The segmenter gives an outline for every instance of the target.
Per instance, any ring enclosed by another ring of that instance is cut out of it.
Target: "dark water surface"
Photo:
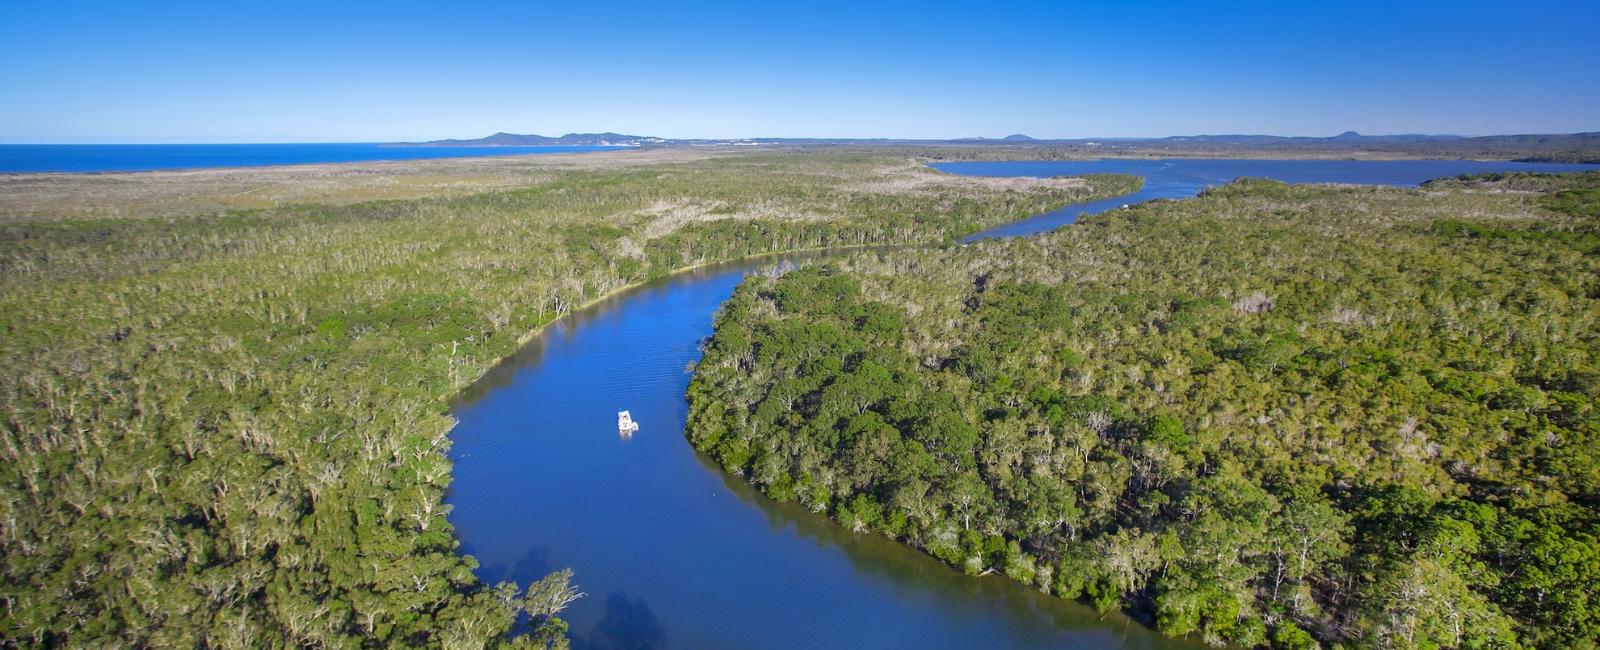
[[[687,366],[701,357],[696,344],[712,332],[712,315],[749,270],[821,257],[811,254],[740,262],[685,273],[620,294],[561,321],[463,395],[455,406],[453,514],[464,551],[478,558],[484,580],[528,583],[553,570],[570,566],[586,596],[566,612],[577,648],[815,649],[820,648],[1204,648],[1196,641],[1166,639],[1116,613],[1103,617],[1081,604],[1055,599],[996,575],[972,579],[927,556],[880,536],[850,534],[821,515],[767,499],[693,450],[685,439]],[[1158,197],[1188,197],[1202,187],[1245,175],[1291,180],[1413,185],[1425,179],[1487,169],[1534,169],[1529,165],[1438,162],[1185,161],[1078,163],[971,163],[938,167],[951,173],[1043,176],[1111,171],[1146,174],[1146,187],[1137,195],[1082,205],[980,234],[999,236],[1050,230],[1082,213]],[[628,408],[643,428],[629,440],[618,437],[614,418]]]
[[[696,342],[712,333],[712,315],[749,269],[773,266],[779,257],[677,275],[587,309],[554,326],[516,360],[519,369],[493,375],[456,410],[453,522],[487,582],[511,579],[523,584],[569,565],[587,596],[567,611],[578,647],[624,648],[1181,647],[1115,615],[1102,622],[1088,607],[1048,597],[997,576],[974,579],[879,535],[855,535],[796,505],[773,503],[693,450],[683,435],[688,364],[701,357]],[[642,427],[630,440],[619,437],[614,421],[620,409],[630,409]]]
[[[1145,187],[1131,195],[1074,205],[1032,218],[992,228],[965,238],[966,243],[981,238],[1024,235],[1073,223],[1075,217],[1157,198],[1189,198],[1207,186],[1225,184],[1242,176],[1273,179],[1289,183],[1337,183],[1413,187],[1432,179],[1474,173],[1516,171],[1563,172],[1600,170],[1600,165],[1461,161],[1447,160],[1348,161],[1330,160],[1245,160],[1207,159],[1118,160],[1108,159],[1096,161],[939,163],[930,166],[949,173],[978,176],[1037,177],[1066,176],[1096,173],[1118,173],[1145,176]]]
[[[384,147],[377,143],[310,143],[306,144],[139,144],[117,145],[0,145],[0,173],[137,171],[375,161],[579,152],[614,149],[627,147],[577,146],[519,147]]]

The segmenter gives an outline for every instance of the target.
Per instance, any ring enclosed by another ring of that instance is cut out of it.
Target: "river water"
[[[574,581],[587,595],[565,612],[576,648],[814,649],[819,648],[1204,648],[1198,641],[1165,638],[1115,612],[1104,617],[1084,605],[1053,598],[999,576],[968,577],[936,560],[878,535],[849,533],[819,514],[772,502],[692,449],[683,435],[689,367],[700,356],[697,343],[712,332],[712,315],[749,270],[825,257],[805,254],[732,263],[688,272],[625,291],[555,323],[514,357],[465,392],[453,407],[455,479],[448,501],[464,550],[480,561],[479,575],[486,581],[514,580],[524,585],[564,566],[575,569]],[[1538,166],[1509,163],[1171,160],[1056,163],[972,163],[936,165],[946,172],[981,175],[1049,176],[1104,172],[1141,173],[1148,181],[1135,195],[1076,206],[980,233],[976,237],[1023,235],[1055,228],[1082,214],[1154,198],[1181,198],[1244,174],[1295,182],[1334,182],[1413,186],[1426,179],[1478,171],[1596,169],[1600,166]],[[630,438],[618,437],[615,412],[628,408],[642,428]]]
[[[1142,190],[1126,196],[1078,204],[1016,222],[1001,225],[967,237],[964,242],[993,237],[1026,235],[1073,223],[1076,217],[1158,198],[1188,198],[1209,186],[1225,184],[1240,177],[1268,178],[1289,183],[1336,183],[1414,187],[1430,179],[1488,172],[1568,172],[1600,170],[1600,165],[1494,162],[1451,160],[1403,160],[1381,161],[1195,159],[1105,160],[1098,161],[945,163],[930,165],[942,171],[964,175],[1052,177],[1100,173],[1118,173],[1143,176],[1146,180]]]

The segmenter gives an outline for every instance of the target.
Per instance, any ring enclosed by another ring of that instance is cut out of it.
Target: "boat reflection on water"
[[[1164,638],[1143,622],[1044,594],[1002,576],[970,577],[894,539],[847,531],[824,514],[772,500],[692,448],[682,432],[688,414],[685,395],[702,341],[712,333],[713,316],[747,273],[767,273],[840,254],[816,251],[703,267],[617,293],[558,321],[460,395],[453,404],[455,470],[449,502],[462,551],[480,560],[479,576],[491,584],[508,579],[527,585],[549,571],[571,566],[582,589],[609,597],[580,600],[561,616],[571,624],[573,648],[760,648],[778,650],[821,648],[1036,648],[1194,650],[1207,647],[1198,640]],[[1138,173],[1148,179],[1140,193],[1074,206],[974,235],[968,240],[1042,232],[1073,221],[1080,215],[1156,198],[1180,198],[1241,175],[1292,181],[1414,186],[1422,180],[1474,171],[1566,171],[1545,166],[1438,161],[1102,161],[1074,163],[967,163],[938,166],[950,173],[1045,176],[1101,172]],[[657,435],[632,438],[624,425],[636,424],[620,403],[647,413]],[[614,412],[618,418],[619,440],[598,426]]]

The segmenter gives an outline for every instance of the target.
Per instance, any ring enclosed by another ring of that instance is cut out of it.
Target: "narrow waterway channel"
[[[712,315],[748,271],[827,257],[813,253],[726,264],[685,273],[621,293],[560,320],[460,398],[454,408],[455,481],[448,502],[465,552],[479,558],[483,580],[527,583],[563,566],[575,569],[575,581],[587,595],[565,613],[577,648],[1203,648],[1199,642],[1165,638],[1116,613],[1104,617],[1086,606],[1041,594],[1001,576],[968,577],[932,558],[878,535],[849,533],[819,514],[772,502],[692,449],[683,435],[686,413],[684,396],[699,341],[711,333]],[[1079,215],[1155,198],[1180,198],[1246,174],[1294,182],[1336,182],[1411,186],[1430,178],[1482,171],[1594,169],[1598,166],[1420,161],[1415,162],[1177,160],[1062,163],[971,163],[936,165],[947,173],[1042,176],[1113,172],[1145,175],[1145,189],[1127,197],[1083,204],[986,231],[969,238],[1026,235],[1069,223]],[[630,409],[642,430],[627,440],[616,433],[616,411]]]

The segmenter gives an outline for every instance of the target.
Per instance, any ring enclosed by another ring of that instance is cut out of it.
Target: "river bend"
[[[556,569],[571,567],[585,596],[566,611],[575,648],[813,649],[818,648],[1203,648],[1198,641],[1167,639],[1116,613],[1103,617],[1086,606],[1050,597],[999,576],[968,577],[930,557],[875,534],[851,534],[821,515],[771,501],[691,448],[683,434],[687,410],[684,396],[699,341],[712,333],[712,315],[749,270],[817,258],[817,253],[732,263],[688,272],[620,293],[554,323],[517,355],[466,392],[453,408],[455,480],[448,500],[464,551],[478,558],[483,580],[529,583]],[[1340,161],[1131,160],[1059,163],[967,163],[935,165],[945,172],[980,175],[1045,176],[1108,172],[1143,174],[1146,186],[1134,195],[1073,206],[986,231],[968,238],[1026,235],[1070,223],[1079,215],[1155,198],[1180,198],[1243,175],[1297,182],[1333,182],[1412,186],[1426,179],[1480,171],[1596,169],[1600,166],[1432,161]],[[618,437],[614,418],[628,408],[643,428],[629,440]]]

